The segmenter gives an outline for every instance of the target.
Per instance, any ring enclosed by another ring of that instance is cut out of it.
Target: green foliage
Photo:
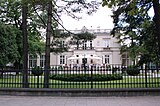
[[[54,35],[52,36],[51,49],[50,51],[56,53],[56,54],[61,53],[68,51],[69,46],[67,42],[66,41],[67,38],[71,36],[69,33],[65,33],[63,30],[59,30],[57,28],[54,32]]]
[[[143,57],[143,61],[140,61],[145,63],[149,61],[155,62],[159,61],[159,57],[160,56],[156,55],[160,53],[159,46],[160,48],[159,35],[160,34],[158,31],[160,30],[159,27],[154,27],[156,26],[160,26],[159,23],[154,21],[154,19],[158,18],[156,14],[154,18],[147,14],[150,12],[148,12],[152,7],[154,3],[154,6],[153,9],[157,11],[160,11],[160,3],[159,5],[157,0],[134,0],[130,1],[114,0],[103,0],[103,6],[107,6],[113,10],[113,14],[112,16],[114,24],[114,28],[112,29],[111,34],[121,40],[118,41],[123,45],[121,49],[122,52],[128,52],[131,59],[134,60],[137,56],[141,55]],[[149,56],[150,59],[144,58],[146,55]],[[155,5],[156,4],[157,2],[157,5]]]
[[[88,41],[95,39],[97,37],[95,35],[90,33],[86,31],[87,32],[84,32],[73,35],[73,39],[79,40]]]
[[[36,67],[32,68],[32,71],[31,71],[33,75],[38,76],[42,75],[43,73],[43,69],[39,66],[34,66]]]
[[[136,76],[141,73],[140,72],[140,71],[137,66],[129,66],[129,68],[128,66],[126,70],[128,75],[132,76]]]
[[[56,80],[67,81],[107,81],[118,80],[122,80],[123,78],[121,74],[106,74],[108,75],[102,74],[93,74],[91,77],[91,74],[52,74],[54,75],[50,75],[50,79]]]
[[[22,2],[29,1],[27,0],[11,0],[7,1],[5,0],[1,0],[0,3],[0,21],[5,24],[16,27],[16,31],[14,32],[16,37],[16,42],[17,48],[14,49],[18,52],[18,59],[17,59],[14,61],[16,68],[20,67],[20,64],[22,64],[22,44],[22,18],[21,20],[22,12]],[[32,54],[40,53],[44,52],[44,47],[45,49],[44,41],[43,43],[39,30],[38,32],[38,28],[42,28],[42,26],[35,15],[33,12],[34,10],[32,5],[27,3],[29,7],[28,14],[28,33],[29,53]]]
[[[15,27],[7,25],[5,25],[2,23],[0,23],[0,48],[1,46],[0,51],[1,51],[0,54],[0,64],[1,66],[5,66],[7,63],[11,62],[11,63],[16,61],[19,55],[18,51],[17,50],[18,46],[17,48],[16,40],[16,36],[17,30]]]
[[[32,54],[38,54],[36,53],[40,54],[44,52],[45,50],[45,45],[44,41],[41,40],[40,36],[38,36],[39,34],[34,33],[30,33],[28,42],[29,46],[29,53]]]

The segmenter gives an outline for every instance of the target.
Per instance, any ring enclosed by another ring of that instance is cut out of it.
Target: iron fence
[[[94,66],[88,67],[89,66],[83,67],[70,67],[60,66],[56,67],[56,66],[49,70],[49,84],[48,82],[49,88],[63,89],[61,88],[67,89],[71,88],[80,89],[92,89],[97,88],[95,89],[120,88],[156,88],[160,87],[160,71],[158,68],[156,69],[142,68],[144,67],[138,68],[129,68],[124,66],[116,65],[112,65],[108,66],[98,67]],[[5,70],[0,70],[0,88],[22,88],[24,83],[23,82],[23,71],[25,70],[19,70],[9,69],[7,70],[3,69]],[[44,77],[45,79],[44,72],[47,70],[41,69],[34,70],[29,68],[28,73],[28,82],[29,88],[43,88],[44,86]]]

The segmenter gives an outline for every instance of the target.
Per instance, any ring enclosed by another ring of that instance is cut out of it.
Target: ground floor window
[[[123,54],[122,57],[122,65],[126,66],[130,65],[130,62],[128,54],[126,53],[127,54]]]
[[[60,64],[65,64],[65,57],[66,56],[62,55],[60,57]]]
[[[33,67],[37,66],[37,56],[33,55],[29,55],[29,68],[33,68]]]
[[[110,56],[109,55],[105,55],[105,64],[109,64],[110,62]]]
[[[45,65],[45,55],[40,55],[40,67],[44,67]]]

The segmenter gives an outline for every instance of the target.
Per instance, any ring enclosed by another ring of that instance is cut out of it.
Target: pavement
[[[52,97],[42,96],[44,97],[36,96],[2,96],[1,94],[0,99],[0,106],[160,106],[160,96],[145,96],[127,97]]]

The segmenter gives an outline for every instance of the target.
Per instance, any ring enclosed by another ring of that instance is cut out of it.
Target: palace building
[[[82,44],[78,46],[76,45],[71,45],[68,51],[60,54],[50,53],[50,64],[51,66],[60,65],[75,65],[77,66],[82,64],[85,58],[86,64],[92,64],[101,65],[110,64],[119,65],[123,63],[125,65],[127,65],[126,60],[127,60],[125,56],[121,56],[120,52],[120,48],[121,46],[116,38],[111,36],[110,34],[110,30],[106,29],[92,29],[90,30],[85,27],[84,27],[80,30],[73,30],[70,32],[77,33],[84,31],[87,31],[97,36],[96,37],[96,38],[91,41],[86,41]],[[29,55],[29,68],[36,66],[44,67],[45,55],[43,54],[36,57]],[[67,43],[67,39],[63,41]]]

